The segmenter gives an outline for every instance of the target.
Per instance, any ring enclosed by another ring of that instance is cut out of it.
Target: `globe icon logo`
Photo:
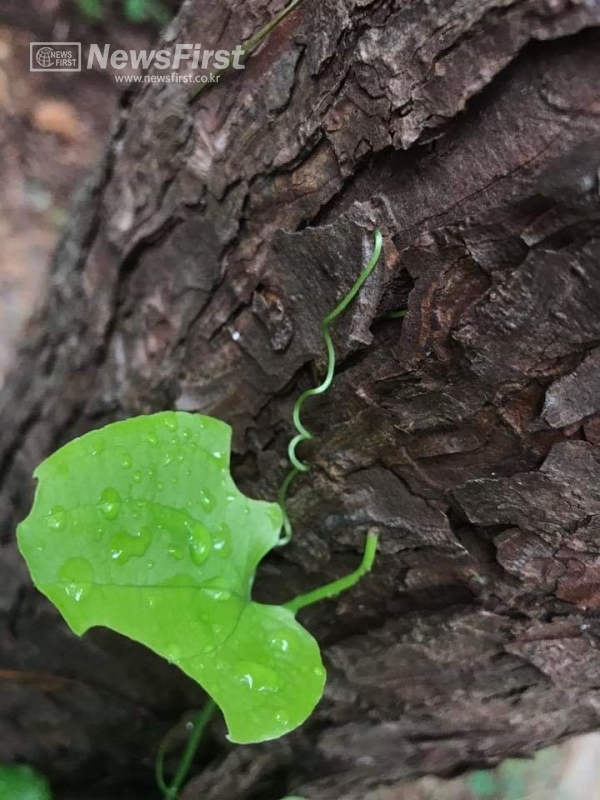
[[[55,56],[55,51],[50,47],[46,46],[41,48],[40,48],[36,54],[36,61],[41,67],[48,68],[52,66],[54,62]]]

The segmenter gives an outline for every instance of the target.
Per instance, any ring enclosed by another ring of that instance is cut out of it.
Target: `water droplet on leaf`
[[[142,547],[143,546],[147,548],[150,547],[150,543],[152,540],[152,534],[149,528],[142,526],[140,529],[134,532],[133,537],[139,542],[139,546]]]
[[[237,675],[238,682],[246,686],[250,689],[254,688],[253,687],[253,677],[252,673],[245,673]]]
[[[283,635],[276,635],[271,638],[269,643],[271,647],[275,650],[282,652],[288,652],[290,648],[290,643],[288,639]]]
[[[232,595],[231,591],[226,589],[210,588],[203,588],[202,591],[209,597],[213,600],[222,602],[227,601],[231,599]]]
[[[48,526],[54,530],[60,531],[65,529],[67,524],[67,513],[65,508],[61,506],[54,506],[50,511],[46,519]]]
[[[280,687],[278,677],[276,672],[265,665],[254,662],[245,662],[241,661],[237,668],[237,681],[254,692],[265,693],[269,693],[278,692]]]
[[[206,562],[210,555],[212,547],[212,539],[208,530],[205,526],[191,519],[185,523],[189,534],[190,555],[193,562],[199,566]]]
[[[105,443],[103,437],[99,435],[94,435],[91,444],[91,451],[93,456],[100,455],[105,449]]]
[[[117,490],[111,487],[107,487],[102,491],[98,505],[98,508],[103,517],[108,520],[113,520],[118,516],[121,506],[121,498]]]
[[[93,570],[92,566],[88,560],[80,557],[74,557],[65,561],[59,569],[57,575],[58,581],[63,584],[65,593],[72,599],[79,602],[89,594],[92,588],[93,576]]]
[[[180,663],[181,657],[181,650],[177,644],[171,644],[167,646],[167,650],[166,657],[170,664],[171,663],[177,665]]]
[[[223,522],[213,534],[213,546],[218,555],[224,558],[228,558],[232,553],[231,530],[229,526]]]
[[[208,513],[212,511],[216,506],[216,501],[214,497],[211,492],[206,489],[201,489],[199,493],[199,501],[204,511]]]
[[[121,564],[126,564],[131,558],[138,557],[142,557],[147,551],[151,543],[152,537],[151,531],[145,527],[141,527],[130,535],[126,533],[120,533],[112,537],[110,542],[111,550],[111,558]]]
[[[168,549],[168,554],[172,557],[177,560],[183,560],[183,552],[181,548],[176,545],[171,544]]]

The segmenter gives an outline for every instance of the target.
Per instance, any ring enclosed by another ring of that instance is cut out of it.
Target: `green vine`
[[[292,483],[298,474],[309,471],[310,467],[299,459],[296,453],[298,447],[302,442],[312,440],[313,436],[302,423],[301,414],[304,403],[308,398],[324,394],[331,387],[335,373],[336,359],[335,351],[330,331],[330,326],[333,321],[344,312],[353,301],[379,261],[381,254],[383,240],[381,233],[378,229],[375,233],[374,250],[366,266],[348,293],[328,315],[321,321],[321,333],[326,347],[327,361],[326,374],[321,384],[302,393],[296,402],[293,411],[293,422],[298,433],[290,442],[288,448],[288,455],[292,468],[283,482],[279,494],[279,502],[283,512],[284,535],[279,542],[282,546],[290,542],[292,535],[292,529],[287,510],[287,494]]]
[[[169,739],[169,733],[162,741],[158,750],[155,767],[157,784],[165,799],[166,800],[178,800],[179,793],[187,778],[206,727],[215,713],[217,708],[215,702],[209,699],[200,713],[196,715],[190,724],[191,728],[187,743],[171,785],[167,784],[165,774],[165,760],[168,749]],[[175,731],[179,726],[171,732]]]
[[[330,329],[331,324],[349,307],[379,262],[381,255],[383,240],[381,232],[376,230],[374,236],[374,249],[369,261],[349,291],[330,313],[326,315],[320,325],[323,340],[326,348],[327,364],[325,377],[318,386],[304,391],[295,403],[292,418],[298,434],[289,442],[288,455],[292,468],[284,480],[279,495],[279,501],[283,514],[284,535],[279,542],[280,546],[288,544],[292,536],[292,528],[286,508],[287,493],[294,478],[299,474],[308,472],[310,467],[299,459],[296,452],[300,443],[314,438],[301,421],[302,408],[308,398],[324,394],[331,387],[335,375],[336,357]],[[185,783],[205,729],[216,710],[215,702],[209,701],[193,721],[191,732],[172,783],[167,785],[164,770],[164,762],[170,736],[165,737],[159,748],[156,764],[157,782],[166,800],[177,800],[181,786]],[[284,607],[296,614],[302,609],[325,599],[331,598],[353,587],[373,566],[377,551],[378,537],[375,532],[368,532],[362,562],[353,573],[306,594],[301,595],[285,603]]]
[[[264,26],[241,45],[242,51],[240,58],[240,63],[244,64],[247,60],[258,47],[282,21],[304,1],[302,0],[293,0],[288,5]],[[205,83],[195,84],[190,93],[189,101],[192,102],[200,95],[209,90],[213,85],[212,80],[209,80]],[[228,74],[233,71],[233,60],[229,63],[222,67],[215,67],[208,75],[209,79]]]
[[[349,307],[380,260],[383,234],[376,230],[372,255],[350,290],[320,324],[327,357],[326,375],[319,385],[300,394],[292,413],[296,433],[287,448],[291,467],[282,484],[278,504],[253,500],[240,493],[229,472],[231,428],[219,420],[196,414],[165,412],[114,423],[70,442],[48,458],[34,471],[39,483],[30,515],[18,527],[18,542],[35,584],[56,606],[78,636],[97,625],[108,627],[149,647],[199,683],[211,698],[192,721],[190,734],[172,781],[165,777],[165,762],[174,732],[163,738],[156,757],[156,779],[165,800],[178,800],[204,732],[217,707],[223,712],[231,741],[240,744],[275,739],[295,729],[307,719],[322,696],[326,676],[317,642],[295,619],[299,610],[352,588],[373,566],[379,538],[373,530],[367,535],[361,565],[350,574],[278,606],[256,603],[250,595],[256,570],[266,553],[291,541],[292,527],[287,508],[287,495],[295,476],[310,469],[296,454],[301,443],[314,438],[301,419],[305,401],[330,389],[335,374],[336,356],[329,326]],[[246,58],[302,0],[294,0],[242,46]],[[140,14],[155,6],[154,0],[125,0],[129,13]],[[99,0],[76,0],[90,11],[101,9]]]

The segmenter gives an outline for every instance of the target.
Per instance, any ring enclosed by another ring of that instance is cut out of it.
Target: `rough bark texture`
[[[136,646],[100,630],[78,641],[32,587],[14,546],[13,526],[28,508],[33,465],[64,440],[119,417],[171,407],[219,415],[235,427],[235,479],[251,495],[273,498],[284,471],[291,405],[323,361],[317,323],[357,276],[377,226],[385,233],[385,258],[352,312],[335,329],[342,367],[333,391],[308,409],[309,424],[319,436],[303,451],[315,469],[295,486],[290,508],[296,531],[292,545],[265,562],[257,596],[277,601],[342,574],[356,564],[366,530],[375,525],[383,537],[376,569],[354,592],[306,612],[302,618],[323,644],[329,677],[325,698],[307,726],[281,741],[243,749],[227,746],[216,722],[203,752],[205,769],[188,788],[185,800],[277,799],[290,790],[317,800],[375,798],[374,789],[426,773],[448,774],[470,765],[489,764],[598,727],[600,714],[600,325],[599,156],[600,2],[590,0],[305,0],[240,74],[190,104],[183,85],[149,85],[127,96],[106,159],[85,189],[56,256],[46,303],[34,320],[2,399],[4,419],[0,437],[3,533],[0,569],[0,761],[23,758],[50,772],[69,798],[152,797],[150,766],[154,747],[181,711],[200,702],[202,694],[176,671]],[[264,23],[283,4],[261,0],[189,0],[165,37],[167,47],[179,41],[232,46]],[[408,305],[405,321],[385,319],[386,312]]]

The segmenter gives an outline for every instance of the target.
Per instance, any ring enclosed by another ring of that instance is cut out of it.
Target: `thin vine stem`
[[[311,397],[323,394],[330,388],[335,374],[336,358],[334,346],[329,328],[331,324],[338,316],[344,312],[353,301],[378,263],[382,253],[383,238],[380,230],[376,230],[374,234],[375,239],[373,252],[367,264],[349,291],[333,310],[325,316],[321,323],[321,333],[326,347],[327,367],[324,379],[317,387],[311,388],[303,392],[296,401],[293,411],[293,423],[298,433],[290,442],[288,448],[288,457],[292,467],[283,482],[279,494],[279,502],[283,515],[283,535],[280,539],[278,545],[283,546],[289,543],[292,537],[292,527],[287,511],[287,495],[291,484],[298,474],[308,472],[310,467],[299,459],[296,452],[299,445],[303,442],[314,438],[303,423],[301,417],[302,408],[306,400]]]
[[[204,732],[207,725],[214,714],[217,707],[214,701],[209,698],[202,709],[191,722],[192,728],[173,780],[169,786],[166,782],[164,764],[171,736],[174,730],[165,736],[159,747],[156,759],[156,781],[165,800],[178,800],[181,789],[187,778]]]
[[[243,65],[249,57],[256,49],[263,40],[304,0],[293,0],[290,3],[261,29],[241,45],[242,51],[240,61]],[[196,84],[189,97],[190,102],[197,98],[198,96],[212,87],[212,79],[218,76],[230,73],[233,69],[233,62],[230,60],[225,66],[221,67],[215,68],[209,73],[206,83]]]
[[[366,573],[372,569],[376,555],[379,537],[377,532],[369,531],[365,543],[365,547],[361,564],[354,572],[308,593],[300,595],[284,604],[284,607],[290,610],[295,614],[302,609],[323,600],[332,598],[356,585]]]

